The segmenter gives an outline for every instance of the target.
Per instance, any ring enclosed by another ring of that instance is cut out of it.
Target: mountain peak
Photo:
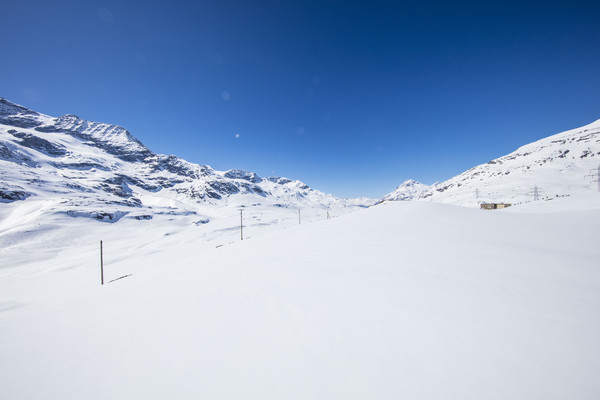
[[[423,184],[413,179],[409,179],[405,181],[398,187],[410,187],[422,185]]]
[[[417,198],[424,192],[430,188],[430,187],[419,182],[413,179],[408,179],[400,185],[392,192],[385,196],[382,200],[386,201],[412,200]]]
[[[45,130],[53,130],[67,132],[81,139],[92,141],[110,153],[126,161],[132,161],[141,160],[154,154],[136,138],[132,135],[124,128],[118,125],[89,121],[72,114],[66,114],[54,120],[54,125],[48,127],[44,127]]]

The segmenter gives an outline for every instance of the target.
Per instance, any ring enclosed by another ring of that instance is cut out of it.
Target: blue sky
[[[600,7],[592,2],[560,2],[294,1],[197,1],[193,2],[117,1],[44,1],[2,0],[0,55],[0,96],[49,115],[75,114],[86,119],[122,125],[155,152],[174,155],[221,170],[236,168],[302,180],[314,188],[343,197],[381,197],[406,179],[413,178],[429,184],[449,178],[473,166],[503,155],[529,142],[600,119]]]

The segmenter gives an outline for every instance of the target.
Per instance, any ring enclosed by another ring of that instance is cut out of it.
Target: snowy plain
[[[430,202],[389,202],[327,220],[323,210],[306,211],[300,226],[295,210],[251,209],[245,210],[246,240],[239,240],[239,211],[236,207],[218,209],[221,230],[162,216],[146,221],[123,220],[110,224],[58,215],[53,223],[60,228],[0,250],[0,398],[13,399],[363,399],[368,398],[391,399],[599,399],[600,343],[597,336],[600,331],[600,194],[591,193],[490,211]],[[105,282],[127,275],[122,279],[100,286],[99,239],[104,241]],[[23,216],[2,215],[4,220]]]

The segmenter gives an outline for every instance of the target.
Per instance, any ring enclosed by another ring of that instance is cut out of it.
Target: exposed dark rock
[[[256,173],[237,169],[233,169],[228,171],[224,174],[226,178],[235,179],[240,179],[249,181],[253,183],[258,183],[262,181],[262,177],[261,179]]]
[[[67,187],[71,189],[72,189],[84,192],[91,192],[93,191],[80,185],[75,183],[67,183],[66,186]]]
[[[204,165],[196,166],[183,161],[179,158],[173,155],[166,156],[160,155],[152,155],[143,161],[148,164],[153,172],[167,171],[180,176],[194,179],[198,179],[209,176],[214,175],[214,169]]]
[[[33,167],[38,164],[32,160],[26,155],[18,151],[17,147],[12,143],[0,141],[0,158],[1,158],[7,161],[14,162],[19,164],[24,163],[29,166]]]
[[[211,187],[216,191],[219,193],[223,194],[228,195],[236,194],[240,192],[239,188],[233,183],[225,181],[213,181],[208,183],[210,187]],[[221,199],[221,196],[217,197]]]
[[[211,191],[207,191],[206,194],[206,196],[213,199],[218,199],[216,200],[223,198],[218,193]]]
[[[289,179],[280,177],[269,177],[265,179],[271,182],[283,185],[288,183],[293,182]]]
[[[71,163],[55,162],[50,164],[57,168],[63,169],[63,168],[79,170],[87,170],[96,169],[104,171],[109,171],[110,169],[105,166],[101,164],[90,162],[77,162]]]
[[[260,186],[246,183],[242,183],[239,185],[245,192],[250,193],[252,193],[257,194],[264,197],[268,195],[269,193],[261,188]]]
[[[154,217],[151,215],[134,215],[136,216],[131,216],[130,218],[138,220],[150,220]]]
[[[29,193],[23,190],[0,189],[0,202],[12,202],[22,200],[24,200],[32,195]]]
[[[134,197],[128,198],[130,199],[125,200],[125,204],[130,207],[141,207],[142,205],[142,203],[140,199]]]
[[[22,128],[33,128],[43,124],[33,117],[29,116],[6,116],[4,117],[0,117],[0,124],[2,124]]]
[[[3,159],[8,160],[12,158],[16,158],[12,150],[7,144],[7,143],[0,141],[0,157]]]
[[[112,184],[123,186],[133,185],[148,191],[155,192],[159,191],[162,186],[150,184],[140,179],[133,177],[119,174],[114,177],[106,181]]]
[[[132,195],[132,191],[128,186],[124,185],[112,184],[111,179],[104,181],[107,183],[102,183],[98,186],[104,191],[110,193],[123,198],[128,198]]]
[[[116,222],[129,213],[118,211],[114,212],[96,211],[89,211],[69,210],[65,213],[72,217],[81,217],[92,218],[102,222]]]
[[[205,195],[205,193],[204,192],[200,192],[195,188],[191,187],[193,188],[179,188],[175,190],[178,194],[183,194],[193,199],[198,200],[204,199]]]
[[[47,140],[31,134],[20,132],[11,133],[14,137],[18,138],[21,145],[28,147],[54,157],[63,156],[67,154],[65,147],[61,145],[53,143]]]

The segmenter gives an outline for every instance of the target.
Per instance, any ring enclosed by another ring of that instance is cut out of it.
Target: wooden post
[[[101,285],[105,284],[104,283],[103,270],[103,243],[101,239],[100,244],[100,249],[101,273]]]
[[[242,241],[243,239],[243,209],[240,209],[240,235]]]

